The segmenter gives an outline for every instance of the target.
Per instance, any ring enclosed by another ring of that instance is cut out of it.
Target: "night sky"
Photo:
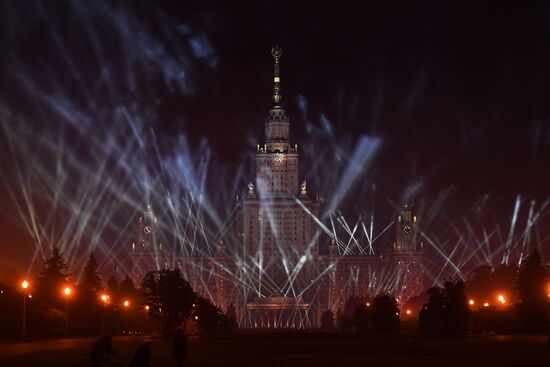
[[[83,164],[100,156],[81,136],[117,128],[118,119],[113,119],[121,105],[131,109],[147,132],[146,141],[154,131],[158,151],[150,154],[152,160],[178,155],[178,139],[185,135],[190,150],[198,158],[206,145],[211,151],[212,169],[224,174],[208,173],[206,193],[239,174],[237,188],[227,187],[227,198],[243,190],[253,175],[253,151],[263,137],[263,120],[270,103],[272,60],[269,51],[275,43],[283,49],[282,70],[283,101],[291,120],[291,140],[303,147],[301,170],[315,192],[329,198],[361,136],[379,140],[381,145],[350,186],[339,208],[351,216],[368,211],[380,218],[378,227],[384,227],[404,202],[414,203],[419,211],[437,210],[428,230],[441,239],[451,223],[463,224],[466,217],[475,229],[497,228],[506,239],[517,198],[521,204],[517,227],[525,228],[530,202],[540,214],[530,248],[550,247],[549,216],[550,177],[550,5],[546,2],[392,2],[359,6],[354,2],[263,2],[232,4],[228,2],[133,2],[124,6],[116,2],[90,2],[0,2],[0,155],[2,185],[16,194],[1,197],[0,224],[0,267],[26,271],[36,246],[15,210],[22,191],[17,171],[31,172],[54,161],[40,136],[57,135],[63,137],[51,145],[71,147],[59,153],[72,155]],[[19,150],[11,132],[31,136],[17,165],[12,153]],[[84,120],[93,128],[82,134],[74,126]],[[26,166],[24,156],[41,157],[33,166]],[[47,198],[37,203],[37,212],[49,206]],[[61,213],[51,221],[62,223],[66,220]],[[39,193],[37,181],[27,181]],[[215,201],[223,213],[224,200]],[[104,235],[114,237],[112,228]]]

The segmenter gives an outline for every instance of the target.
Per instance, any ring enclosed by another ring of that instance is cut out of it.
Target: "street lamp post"
[[[125,322],[126,326],[125,324],[127,330],[126,330],[129,334],[130,324],[129,318],[127,313],[124,318],[126,319]],[[126,299],[125,298],[122,304],[125,309],[129,309],[130,305],[130,300]]]
[[[23,289],[23,302],[22,323],[22,339],[26,339],[26,301],[27,295],[26,290],[27,290],[29,286],[29,282],[27,280],[23,280],[22,284],[21,282],[21,286]]]
[[[102,333],[105,334],[105,321],[107,310],[108,305],[110,298],[107,294],[102,294],[100,297],[101,301],[102,301],[104,306],[104,310],[102,320]]]
[[[69,287],[65,287],[64,291],[65,299],[65,328],[64,333],[66,338],[68,335],[68,323],[69,319],[68,310],[69,297],[71,293],[71,288]]]

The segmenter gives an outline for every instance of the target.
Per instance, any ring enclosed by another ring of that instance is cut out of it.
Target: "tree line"
[[[550,295],[550,288],[548,282],[548,273],[538,252],[534,250],[522,263],[519,271],[513,266],[502,265],[493,270],[490,266],[481,266],[474,270],[474,276],[465,282],[461,280],[451,279],[445,282],[442,287],[435,286],[427,290],[425,298],[422,294],[411,302],[427,298],[416,315],[412,315],[407,306],[401,307],[393,296],[386,294],[381,294],[373,298],[352,296],[345,302],[343,309],[339,309],[335,315],[330,309],[324,312],[321,319],[321,326],[323,330],[334,331],[353,332],[361,334],[378,334],[397,333],[404,325],[410,331],[428,335],[464,336],[470,333],[548,333],[548,319]]]
[[[62,253],[58,248],[54,247],[37,275],[28,280],[29,287],[25,289],[20,286],[0,284],[0,322],[3,326],[0,330],[0,338],[15,338],[23,335],[29,337],[46,337],[66,335],[128,334],[157,331],[163,335],[170,335],[174,329],[192,323],[201,334],[231,333],[237,328],[235,310],[230,304],[227,314],[207,300],[198,296],[178,270],[165,270],[149,272],[145,276],[138,289],[128,275],[121,279],[113,275],[105,283],[99,273],[97,260],[93,253],[90,254],[78,284],[71,284],[68,280],[71,275]],[[26,328],[22,330],[23,318]]]
[[[225,313],[207,299],[198,296],[178,270],[153,271],[146,274],[138,290],[128,276],[120,279],[113,275],[104,283],[98,271],[98,264],[94,255],[90,254],[79,284],[73,285],[68,282],[70,274],[62,252],[55,246],[39,273],[31,280],[29,289],[0,284],[0,338],[13,338],[21,335],[23,313],[25,309],[26,335],[30,337],[60,336],[67,332],[71,335],[95,335],[103,333],[132,333],[157,331],[163,335],[170,335],[174,328],[192,325],[202,334],[233,333],[237,328],[235,309],[229,304]],[[330,331],[356,332],[362,334],[398,333],[404,326],[410,330],[411,320],[416,318],[415,329],[424,335],[465,335],[471,332],[522,333],[542,333],[548,331],[548,317],[550,294],[547,271],[538,252],[534,252],[523,261],[518,272],[514,267],[501,266],[494,270],[486,266],[477,267],[470,280],[448,280],[440,287],[431,287],[426,294],[427,298],[416,315],[401,314],[407,311],[390,294],[379,294],[375,298],[351,296],[335,314],[329,309],[321,316],[321,328]],[[480,303],[496,289],[505,291],[506,298],[499,299],[502,303]],[[71,287],[71,294],[63,294],[63,287]]]

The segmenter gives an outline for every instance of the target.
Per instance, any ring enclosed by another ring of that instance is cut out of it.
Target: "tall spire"
[[[280,107],[282,98],[281,91],[280,80],[281,82],[279,68],[280,64],[279,61],[282,55],[282,49],[277,45],[271,49],[271,53],[274,59],[274,77],[273,92],[272,99],[275,107]]]

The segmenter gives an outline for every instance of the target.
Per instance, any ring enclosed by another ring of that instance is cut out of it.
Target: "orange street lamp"
[[[130,302],[128,300],[124,300],[124,301],[123,303],[124,307],[128,308],[130,306]]]
[[[486,302],[482,305],[485,307],[489,307],[489,304],[490,303]]]
[[[504,296],[502,295],[498,295],[497,300],[498,298],[498,300],[501,304],[505,304],[506,302],[506,300]]]
[[[64,288],[63,291],[65,298],[65,307],[66,305],[65,312],[65,337],[69,336],[68,335],[68,322],[69,318],[68,311],[68,301],[70,296],[72,292],[72,289],[68,286]]]
[[[469,300],[469,305],[473,306],[475,303],[476,302],[472,299]]]
[[[100,299],[103,303],[105,306],[107,306],[107,305],[109,301],[109,296],[106,294],[104,293],[100,295]],[[107,309],[107,307],[106,307],[103,313],[102,314],[102,331],[104,335],[105,333],[105,321]]]
[[[411,315],[411,313],[412,313],[410,309],[407,309],[406,312],[407,315]]]
[[[146,311],[149,311],[150,308],[149,305],[146,305],[145,308]]]
[[[23,296],[23,303],[22,324],[22,339],[26,339],[26,300],[27,296],[31,299],[31,296],[26,294],[27,293],[25,291],[29,288],[30,284],[26,279],[21,282],[21,288],[22,288],[24,292]]]

